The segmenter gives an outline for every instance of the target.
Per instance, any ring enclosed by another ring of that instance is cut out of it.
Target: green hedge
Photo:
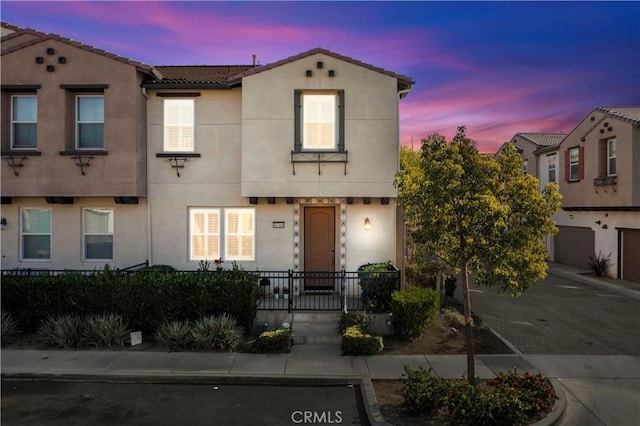
[[[392,317],[392,324],[395,334],[401,338],[410,341],[421,335],[425,329],[436,317],[440,308],[440,297],[438,292],[434,290],[421,287],[416,287],[393,293],[391,305]]]
[[[362,299],[365,309],[372,312],[389,312],[391,304],[391,296],[393,292],[399,289],[399,275],[391,263],[377,263],[363,265],[358,268],[361,290],[362,288]]]
[[[86,276],[76,273],[53,276],[21,276],[3,275],[2,280],[2,310],[10,313],[26,331],[34,331],[45,319],[67,315],[85,315],[116,312],[129,320],[131,329],[153,332],[165,321],[192,321],[200,317],[228,313],[246,330],[251,329],[256,315],[259,292],[256,274],[239,269],[219,272],[141,272],[133,274],[123,274],[116,271],[105,271]]]
[[[383,347],[383,340],[381,336],[369,334],[364,331],[361,326],[348,326],[343,334],[342,345],[342,355],[354,355],[358,356],[363,355],[375,355],[382,351]]]

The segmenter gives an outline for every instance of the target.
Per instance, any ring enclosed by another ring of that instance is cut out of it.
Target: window
[[[84,210],[84,228],[83,232],[84,244],[84,258],[87,260],[114,260],[114,212],[112,209],[92,208],[88,208]]]
[[[194,107],[195,103],[193,99],[164,99],[164,127],[163,150],[169,152],[191,152],[195,150],[194,141]]]
[[[32,95],[17,95],[12,97],[11,108],[11,147],[17,149],[32,148],[36,148],[37,144],[37,97]]]
[[[254,209],[226,209],[225,214],[225,260],[254,260],[254,221],[255,213]]]
[[[21,220],[20,224],[21,242],[21,258],[24,260],[51,260],[51,241],[52,213],[50,209],[32,208],[26,208],[21,210]]]
[[[556,181],[556,154],[551,154],[547,156],[548,166],[548,182],[555,183]]]
[[[579,148],[577,147],[569,150],[569,174],[570,172],[569,179],[571,181],[575,181],[579,180],[579,171],[580,167],[579,156]]]
[[[221,257],[220,252],[220,209],[190,209],[190,260],[196,260],[217,259]]]
[[[330,150],[342,152],[345,150],[344,143],[344,91],[311,91],[305,92],[299,90],[295,92],[295,119],[296,130],[294,151],[299,152],[304,150],[315,151]]]
[[[104,96],[100,95],[81,95],[76,97],[76,144],[78,149],[103,149],[104,143]]]
[[[523,174],[525,174],[526,175],[528,171],[528,161],[526,158],[523,162],[522,169],[523,167]]]
[[[609,139],[607,142],[607,176],[616,176],[616,147],[617,143],[616,139]]]

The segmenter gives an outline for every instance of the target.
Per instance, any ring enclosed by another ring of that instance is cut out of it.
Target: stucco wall
[[[119,205],[114,203],[113,198],[76,198],[74,204],[70,205],[47,204],[43,198],[14,198],[12,204],[2,206],[2,217],[7,218],[7,227],[1,231],[2,245],[2,269],[25,268],[66,269],[83,269],[90,270],[104,267],[105,263],[118,268],[123,268],[146,261],[148,252],[146,219],[147,211],[146,199],[141,198],[138,205]],[[51,261],[20,261],[20,209],[26,207],[48,208],[52,210]],[[109,262],[101,261],[83,260],[83,225],[82,216],[83,208],[114,208],[114,260]]]
[[[398,109],[397,80],[387,75],[322,54],[317,54],[244,78],[243,82],[242,139],[242,196],[379,196],[393,197],[397,194],[392,182],[398,163]],[[345,147],[349,154],[346,175],[343,164],[322,164],[320,176],[317,163],[296,164],[296,175],[292,172],[291,152],[294,148],[294,90],[318,90],[344,90],[345,104]],[[324,68],[316,69],[317,61],[324,62]],[[313,77],[305,77],[305,70],[312,70]],[[328,70],[335,70],[335,77],[328,77]]]

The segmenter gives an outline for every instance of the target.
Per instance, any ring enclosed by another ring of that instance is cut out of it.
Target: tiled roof
[[[48,40],[55,40],[88,51],[122,62],[135,66],[139,70],[152,75],[156,78],[159,78],[153,66],[118,55],[56,34],[50,33],[46,33],[27,28],[21,28],[1,21],[0,25],[5,28],[15,31],[2,37],[2,41],[10,40],[25,35],[29,35],[34,37],[26,41],[2,50],[0,55],[4,55],[42,42]]]
[[[239,81],[244,77],[268,70],[303,58],[317,54],[323,54],[378,72],[398,79],[398,83],[399,89],[410,89],[415,82],[410,77],[392,72],[360,61],[353,58],[341,55],[323,48],[316,48],[278,61],[270,64],[248,70],[232,77],[228,80],[233,81]]]
[[[549,146],[558,145],[566,136],[566,134],[558,133],[517,133],[516,136],[520,136],[525,139],[533,143],[539,147],[542,146]]]
[[[229,77],[253,68],[251,65],[195,65],[191,66],[155,66],[162,76],[161,83],[225,83]],[[154,81],[148,83],[153,86]]]
[[[603,113],[609,116],[630,122],[636,127],[640,127],[640,107],[598,107],[594,110]]]

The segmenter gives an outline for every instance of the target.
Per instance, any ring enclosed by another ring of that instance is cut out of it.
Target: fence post
[[[287,309],[288,313],[291,313],[291,311],[293,296],[292,288],[293,282],[293,270],[289,268],[288,273],[288,290],[289,292],[287,302]]]
[[[344,269],[342,269],[341,272],[341,280],[342,300],[342,309],[345,314],[348,312],[347,303],[346,273]]]

